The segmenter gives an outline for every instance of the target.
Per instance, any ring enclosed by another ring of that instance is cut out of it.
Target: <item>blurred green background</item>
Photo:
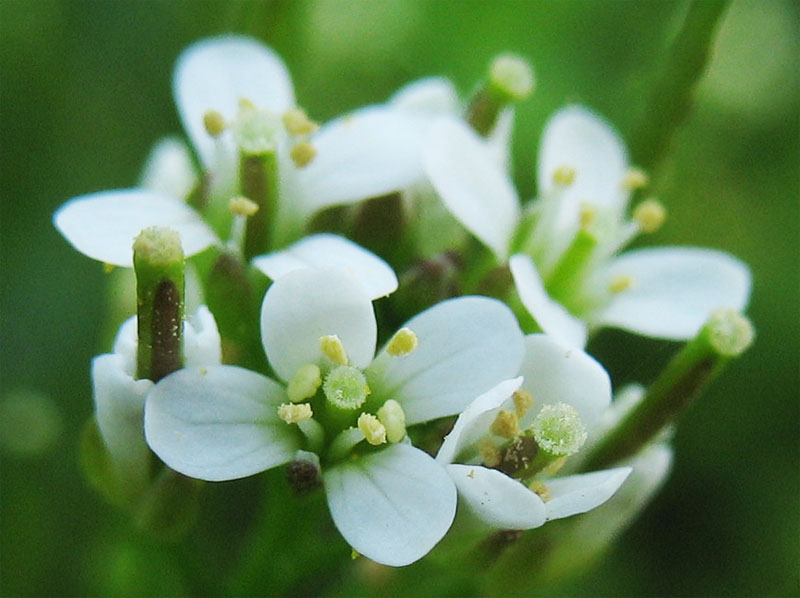
[[[687,8],[683,2],[335,0],[326,1],[218,2],[0,0],[0,227],[0,349],[3,353],[0,404],[0,500],[0,592],[5,596],[176,595],[185,588],[163,559],[186,548],[165,546],[145,550],[128,522],[87,487],[76,465],[80,426],[92,411],[88,363],[93,355],[109,348],[101,345],[105,280],[101,266],[72,250],[51,225],[51,213],[68,198],[89,192],[134,185],[150,146],[163,135],[181,133],[171,96],[171,65],[184,46],[204,36],[232,30],[256,35],[280,52],[293,74],[298,101],[318,121],[387,97],[400,85],[430,73],[450,76],[467,95],[495,53],[512,50],[533,60],[539,84],[534,98],[519,108],[514,141],[515,176],[523,197],[532,197],[539,132],[549,113],[567,102],[585,102],[629,134]],[[799,307],[798,303],[800,123],[800,5],[790,0],[733,1],[720,26],[709,71],[699,86],[692,114],[675,136],[669,155],[655,174],[655,190],[671,212],[667,226],[645,243],[702,245],[728,250],[752,265],[755,281],[750,313],[758,331],[757,342],[684,417],[675,437],[675,469],[662,493],[594,569],[552,591],[564,595],[797,595],[800,534]],[[633,379],[647,382],[677,347],[609,331],[589,348],[607,364],[617,384]],[[207,508],[201,514],[201,524],[213,528],[214,516],[236,517]]]

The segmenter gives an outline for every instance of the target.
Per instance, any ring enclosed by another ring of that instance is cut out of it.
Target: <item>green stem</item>
[[[632,137],[632,152],[638,164],[651,170],[663,156],[675,131],[687,117],[691,108],[693,93],[708,64],[715,30],[729,0],[696,0],[691,3],[682,28],[675,39],[660,75],[656,81],[642,118]]]
[[[754,333],[749,320],[732,310],[719,310],[714,312],[695,338],[688,343],[673,359],[646,392],[643,398],[597,446],[588,456],[582,467],[582,471],[592,471],[604,468],[635,454],[646,445],[694,401],[713,378],[718,375],[731,359],[741,354],[751,344]]]
[[[137,283],[137,323],[138,329],[137,378],[145,378],[157,382],[167,375],[183,367],[182,336],[182,327],[184,307],[184,257],[178,233],[166,228],[154,227],[143,230],[134,243],[134,267]]]

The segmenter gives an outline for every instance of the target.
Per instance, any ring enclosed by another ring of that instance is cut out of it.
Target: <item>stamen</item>
[[[553,172],[553,181],[557,184],[567,187],[573,183],[577,174],[575,168],[567,165],[562,165]]]
[[[238,103],[239,105],[239,110],[241,111],[256,110],[256,106],[253,102],[246,98],[240,98]]]
[[[530,64],[522,58],[514,55],[506,54],[497,57],[491,64],[489,74],[489,82],[495,89],[504,95],[511,101],[519,102],[525,100],[533,93],[535,82],[533,71]]]
[[[406,435],[405,415],[404,411],[399,403],[393,399],[389,399],[384,404],[377,412],[378,421],[385,427],[387,440],[392,443],[400,442]]]
[[[109,274],[114,270],[116,266],[112,264],[107,263],[103,263],[103,271],[105,274]]]
[[[521,419],[529,410],[533,406],[534,402],[533,398],[530,393],[523,389],[519,389],[513,393],[513,401],[515,408],[515,413],[518,419]]]
[[[296,404],[290,403],[280,404],[277,411],[279,418],[288,424],[297,424],[313,417],[313,412],[310,404],[306,403]]]
[[[500,410],[490,427],[490,431],[494,434],[510,440],[519,434],[519,421],[516,414],[505,410]]]
[[[595,221],[597,214],[596,208],[590,204],[583,203],[580,205],[579,220],[581,230],[587,231]]]
[[[321,374],[319,367],[313,364],[307,364],[300,367],[295,373],[287,386],[287,392],[289,399],[292,403],[297,403],[314,396],[322,383]]]
[[[394,356],[404,356],[409,354],[417,348],[418,344],[418,337],[411,329],[404,327],[397,331],[388,343],[386,350],[389,355]]]
[[[535,439],[541,449],[554,456],[569,456],[578,452],[587,439],[587,432],[577,411],[569,405],[564,403],[559,403],[554,405],[545,405],[541,410],[533,422],[532,429]]]
[[[631,168],[623,177],[621,184],[623,189],[630,192],[643,188],[649,183],[649,178],[645,172],[638,168]]]
[[[640,230],[645,233],[651,233],[657,231],[663,224],[666,218],[666,210],[663,205],[655,198],[648,198],[642,202],[634,209],[633,216],[634,221],[638,224]]]
[[[359,429],[364,435],[368,443],[376,446],[387,442],[387,431],[383,424],[374,415],[367,413],[363,413],[359,416],[357,424]]]
[[[298,108],[293,108],[283,114],[282,121],[288,133],[292,135],[309,135],[315,132],[319,129],[319,125],[315,122],[309,119],[305,111]]]
[[[327,374],[323,387],[323,391],[327,399],[331,404],[340,409],[350,411],[361,408],[370,392],[365,376],[360,370],[349,366],[339,366]]]
[[[727,308],[712,311],[706,325],[709,335],[709,342],[718,353],[727,357],[736,357],[745,351],[753,342],[755,335],[754,328],[750,320],[735,310]]]
[[[316,149],[308,140],[294,145],[290,151],[290,157],[298,168],[304,167],[310,163],[316,155]]]
[[[543,471],[547,474],[551,476],[556,475],[561,469],[567,461],[567,457],[560,457],[545,467]]]
[[[501,453],[491,440],[487,438],[485,438],[478,443],[478,451],[481,458],[482,462],[486,467],[493,468],[497,467],[501,461]]]
[[[546,503],[550,498],[550,494],[549,489],[543,482],[539,481],[534,481],[529,484],[528,488],[534,492]]]
[[[326,335],[319,338],[320,349],[324,355],[334,363],[342,366],[347,365],[349,361],[345,350],[343,344],[337,335]]]
[[[204,114],[203,119],[204,126],[209,135],[213,137],[219,136],[225,129],[227,125],[222,114],[214,110],[209,110]]]
[[[623,292],[634,286],[635,282],[635,278],[629,275],[623,274],[614,276],[608,285],[608,289],[611,293],[616,294]]]
[[[233,197],[229,203],[229,209],[231,213],[237,216],[243,216],[248,217],[254,215],[259,209],[259,205],[245,197]]]

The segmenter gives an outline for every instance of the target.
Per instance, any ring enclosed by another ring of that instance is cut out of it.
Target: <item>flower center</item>
[[[340,409],[347,410],[354,410],[361,407],[370,393],[366,378],[360,370],[351,366],[341,365],[328,373],[322,386],[324,394],[328,402]]]

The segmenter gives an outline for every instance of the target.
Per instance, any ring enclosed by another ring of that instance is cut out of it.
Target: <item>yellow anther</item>
[[[633,215],[633,219],[638,225],[640,230],[645,233],[652,233],[659,229],[663,224],[666,218],[666,210],[663,205],[655,198],[648,198],[640,203],[634,210]]]
[[[547,502],[550,497],[550,493],[548,488],[543,482],[539,481],[534,481],[528,485],[529,489],[536,493],[543,501]]]
[[[240,98],[238,103],[240,111],[244,111],[255,110],[256,108],[255,104],[247,98]]]
[[[490,426],[490,430],[493,434],[509,439],[516,437],[519,433],[519,421],[516,414],[505,410],[500,410],[495,419]]]
[[[209,135],[213,137],[219,136],[225,129],[227,125],[222,114],[214,110],[209,110],[204,114],[203,119],[204,126]]]
[[[104,273],[108,274],[112,272],[115,268],[115,265],[107,263],[103,263],[103,269]]]
[[[557,185],[567,186],[571,185],[574,181],[577,174],[575,168],[567,165],[561,165],[553,173],[553,180]]]
[[[544,468],[544,472],[551,476],[557,474],[561,469],[567,461],[567,457],[562,457],[557,459],[548,465]]]
[[[340,365],[347,365],[349,360],[344,347],[341,341],[337,335],[327,335],[320,337],[319,341],[320,349],[324,355],[334,363]]]
[[[354,560],[358,559],[361,555],[356,549],[351,547],[351,559]]]
[[[304,167],[310,163],[316,155],[316,148],[309,142],[305,141],[294,145],[290,151],[290,157],[298,168]]]
[[[645,172],[638,168],[631,168],[623,177],[621,184],[624,189],[630,192],[643,188],[649,184],[649,178]]]
[[[501,460],[501,454],[495,445],[487,437],[478,443],[478,451],[483,464],[487,467],[492,468],[500,464]]]
[[[245,197],[233,197],[229,202],[229,209],[231,213],[235,215],[248,217],[254,215],[259,209],[259,205]]]
[[[417,348],[418,344],[418,337],[411,329],[404,327],[397,331],[390,340],[386,348],[387,353],[392,356],[404,356],[409,354]]]
[[[378,419],[385,428],[388,441],[392,443],[396,443],[402,440],[406,434],[405,415],[404,411],[399,403],[393,399],[389,399],[384,404],[377,412]]]
[[[315,132],[319,129],[319,125],[315,122],[308,118],[307,114],[302,109],[294,108],[284,113],[282,119],[284,126],[289,134],[294,135],[309,135]]]
[[[516,390],[512,396],[515,409],[515,413],[518,419],[521,419],[530,409],[533,406],[534,402],[533,398],[530,393],[523,389]]]
[[[288,424],[296,424],[300,422],[313,418],[313,412],[310,404],[306,403],[295,404],[293,403],[286,403],[279,406],[277,411],[279,418]]]
[[[590,204],[582,203],[580,206],[579,218],[581,230],[587,231],[595,221],[597,214],[596,208]]]
[[[295,373],[287,386],[287,395],[294,404],[314,396],[322,383],[321,374],[319,367],[313,364],[307,364],[300,367]]]
[[[616,294],[621,293],[629,289],[635,285],[635,278],[629,275],[623,274],[614,276],[608,285],[608,289],[611,293]]]
[[[376,416],[369,413],[362,413],[359,417],[357,423],[359,429],[364,435],[368,443],[376,446],[387,442],[387,433],[386,429]]]

